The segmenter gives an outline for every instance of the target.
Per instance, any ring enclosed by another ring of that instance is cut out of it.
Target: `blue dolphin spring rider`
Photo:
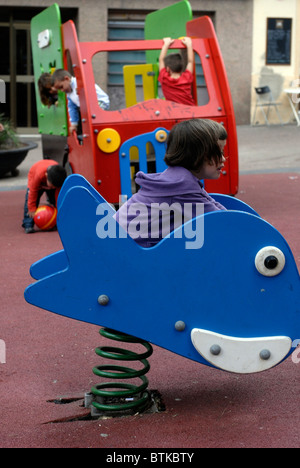
[[[229,210],[208,213],[200,216],[204,227],[204,241],[201,248],[193,248],[193,232],[190,221],[173,232],[152,248],[142,249],[114,220],[114,210],[82,176],[75,174],[68,177],[59,195],[57,225],[63,249],[31,265],[31,275],[36,281],[25,289],[25,298],[28,303],[66,317],[104,327],[102,334],[119,341],[140,342],[146,347],[146,352],[141,355],[117,348],[118,352],[97,348],[97,354],[111,355],[111,359],[128,360],[140,360],[145,366],[138,374],[128,367],[110,366],[95,368],[94,372],[100,376],[112,376],[113,379],[138,377],[143,381],[140,386],[112,383],[100,384],[91,390],[94,396],[93,406],[99,410],[106,410],[102,399],[111,393],[107,388],[122,387],[118,394],[125,398],[125,408],[144,403],[147,399],[147,379],[145,375],[149,369],[147,358],[153,353],[151,343],[204,365],[230,372],[243,374],[259,372],[272,368],[288,357],[294,349],[293,343],[300,335],[299,273],[291,250],[282,235],[245,203],[226,195],[213,195]]]

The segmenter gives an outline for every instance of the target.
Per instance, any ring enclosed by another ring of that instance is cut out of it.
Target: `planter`
[[[28,151],[37,148],[37,144],[31,141],[26,142],[20,142],[24,145],[18,148],[6,149],[0,150],[0,177],[4,176],[10,172],[13,176],[17,175],[16,168],[20,165],[27,155]]]

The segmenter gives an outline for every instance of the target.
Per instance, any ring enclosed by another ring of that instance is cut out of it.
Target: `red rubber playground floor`
[[[49,232],[24,235],[21,225],[24,190],[0,192],[0,216],[2,221],[0,231],[1,271],[0,340],[5,343],[6,363],[0,363],[0,448],[85,448],[128,449],[143,448],[179,450],[198,448],[295,448],[300,446],[300,366],[290,357],[279,366],[261,374],[243,375],[230,374],[198,364],[156,347],[150,359],[149,389],[158,391],[165,405],[165,411],[102,419],[83,419],[88,410],[82,406],[82,397],[98,381],[91,370],[100,360],[93,349],[107,341],[98,334],[99,327],[61,317],[27,304],[23,297],[24,288],[33,281],[29,274],[29,268],[32,263],[61,248],[58,232]],[[281,232],[291,247],[299,268],[300,260],[299,207],[300,175],[295,173],[242,175],[238,197],[248,203]]]

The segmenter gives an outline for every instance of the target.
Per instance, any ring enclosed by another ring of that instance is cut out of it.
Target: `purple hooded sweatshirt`
[[[163,173],[156,173],[146,174],[142,172],[138,172],[136,178],[136,182],[140,187],[139,191],[135,194],[124,204],[120,208],[116,214],[116,219],[123,228],[137,243],[143,247],[151,247],[158,243],[160,240],[186,221],[204,213],[220,210],[226,210],[223,206],[208,195],[199,179],[188,170],[179,166],[174,167],[168,167]]]

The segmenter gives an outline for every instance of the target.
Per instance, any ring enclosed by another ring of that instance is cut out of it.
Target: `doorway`
[[[2,48],[0,63],[0,77],[4,80],[6,87],[6,102],[1,105],[1,112],[11,119],[14,126],[19,127],[33,127],[37,126],[34,86],[33,85],[34,81],[31,56],[30,26],[30,22],[14,22],[12,17],[9,22],[0,21],[0,43],[10,45]]]

